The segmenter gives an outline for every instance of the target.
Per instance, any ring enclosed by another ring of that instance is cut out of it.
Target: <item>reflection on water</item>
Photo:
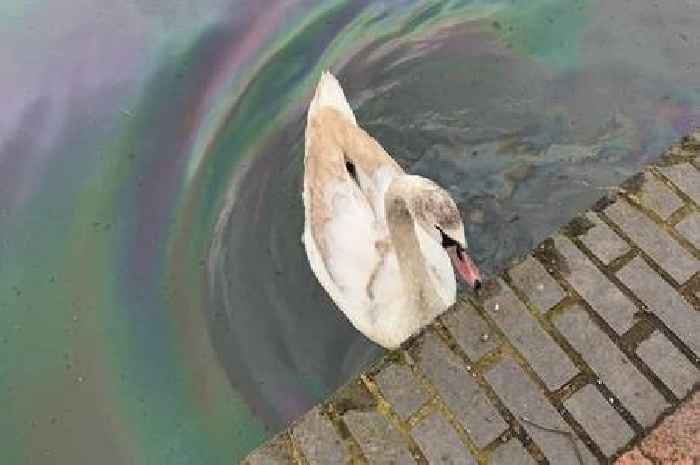
[[[350,2],[209,0],[196,2],[93,2],[59,4],[7,2],[0,9],[0,55],[0,98],[5,104],[0,116],[0,382],[0,443],[9,463],[231,463],[329,393],[381,352],[346,323],[310,274],[300,241],[303,220],[300,195],[305,107],[321,70],[329,66],[339,75],[359,120],[408,171],[430,176],[449,189],[461,207],[474,257],[491,274],[521,255],[568,218],[659,154],[666,145],[700,124],[700,6],[689,2],[561,0],[383,1]]]

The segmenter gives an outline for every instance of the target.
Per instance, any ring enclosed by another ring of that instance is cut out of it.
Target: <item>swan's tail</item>
[[[309,120],[323,107],[330,107],[334,108],[344,115],[348,117],[353,124],[356,124],[355,116],[344,94],[343,90],[338,81],[330,72],[324,71],[320,79],[316,89],[315,94],[311,102],[308,113]]]

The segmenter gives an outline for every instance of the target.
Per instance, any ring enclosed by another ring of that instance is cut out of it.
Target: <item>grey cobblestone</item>
[[[282,435],[275,438],[261,447],[252,452],[247,458],[248,465],[292,465],[291,453],[288,441]]]
[[[492,465],[538,465],[535,461],[519,441],[515,439],[511,439],[505,444],[498,447],[492,455],[489,464]]]
[[[572,242],[561,236],[555,236],[554,241],[557,249],[566,259],[571,272],[565,277],[571,285],[612,328],[618,333],[622,333],[626,331],[632,326],[634,314],[637,310],[633,303],[614,285],[604,275]]]
[[[342,465],[346,463],[345,456],[346,451],[330,420],[321,415],[319,408],[316,407],[302,417],[302,418],[292,430],[292,435],[296,443],[306,458],[309,465]]]
[[[687,162],[682,164],[675,165],[668,167],[659,168],[660,171],[693,200],[696,204],[700,204],[700,172]]]
[[[433,413],[416,426],[412,433],[416,442],[428,461],[430,465],[475,465],[476,462],[471,454],[466,448],[460,439],[457,433],[444,417],[437,413]]]
[[[521,263],[508,272],[515,286],[525,294],[530,302],[541,312],[545,312],[558,303],[565,297],[565,294],[556,281],[548,274],[543,266],[535,259],[530,255]]]
[[[623,200],[620,200],[605,210],[606,214],[623,229],[626,234],[638,245],[657,263],[673,277],[678,283],[683,283],[695,273],[700,270],[700,262],[696,259],[666,232],[661,229],[646,215]]]
[[[676,225],[675,229],[685,237],[696,249],[700,249],[700,213],[695,212],[691,214]]]
[[[558,329],[568,340],[585,361],[637,420],[643,426],[650,426],[667,406],[667,403],[648,380],[635,368],[627,358],[595,324],[581,307],[577,306],[571,309],[557,319],[555,323]]]
[[[563,403],[566,408],[585,430],[605,455],[609,457],[633,438],[634,433],[631,428],[605,399],[593,385],[586,385]]]
[[[659,215],[662,219],[666,220],[671,214],[683,205],[683,201],[671,191],[671,189],[648,173],[644,173],[644,184],[639,196],[642,203]]]
[[[450,332],[458,344],[471,360],[476,361],[484,355],[499,346],[499,338],[477,312],[472,305],[466,302],[462,302],[456,310],[448,313],[443,317],[443,321]]]
[[[486,374],[486,378],[508,409],[519,419],[523,417],[542,427],[571,431],[563,419],[538,388],[512,360],[504,360]],[[540,448],[551,464],[569,464],[574,465],[578,463],[575,451],[569,439],[563,435],[550,432],[525,421],[519,421],[531,437]],[[578,447],[582,454],[585,465],[598,463],[582,442],[578,440]]]
[[[507,428],[506,424],[481,390],[472,376],[467,372],[461,359],[448,349],[432,332],[424,338],[419,354],[419,363],[423,371],[436,388],[439,394],[447,406],[451,410],[470,436],[479,447],[483,447],[492,441]]]
[[[392,405],[397,414],[403,419],[407,418],[429,399],[429,396],[412,373],[410,369],[405,366],[396,364],[391,364],[380,372],[375,378],[383,395]]]
[[[574,365],[565,353],[544,330],[529,312],[525,306],[503,281],[499,279],[500,288],[499,292],[484,302],[485,307],[495,321],[511,342],[524,356],[530,365],[550,389],[558,388],[574,376],[577,372]]]
[[[664,323],[669,328],[694,352],[696,356],[700,356],[700,313],[692,309],[690,305],[682,296],[651,269],[641,258],[637,257],[624,268],[618,272],[618,278],[647,305],[649,310],[659,317]]]
[[[374,411],[367,412],[351,411],[344,415],[343,419],[351,433],[358,443],[365,457],[370,465],[415,465],[415,462],[399,431],[392,427],[386,418]]]
[[[615,259],[630,251],[629,245],[621,238],[605,223],[593,212],[587,212],[586,217],[595,225],[590,229],[580,238],[584,245],[599,259],[606,265]]]
[[[641,343],[637,349],[637,353],[640,357],[655,373],[672,392],[679,398],[683,398],[691,389],[696,382],[700,381],[700,370],[696,369],[690,362],[664,335],[656,330],[649,338]]]

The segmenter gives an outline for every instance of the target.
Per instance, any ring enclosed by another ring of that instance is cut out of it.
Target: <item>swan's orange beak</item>
[[[459,276],[474,289],[477,290],[481,287],[481,275],[479,270],[464,249],[459,248],[459,246],[451,246],[446,249],[446,251],[451,260],[453,266]]]

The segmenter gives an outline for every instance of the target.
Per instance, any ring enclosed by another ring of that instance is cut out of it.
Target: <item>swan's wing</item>
[[[337,159],[342,169],[352,175],[352,179],[357,183],[375,211],[375,215],[383,220],[384,216],[384,195],[391,181],[397,176],[404,174],[403,170],[388,154],[376,140],[342,113],[329,107],[318,111],[316,118],[310,118],[307,127],[307,135],[316,140],[322,141],[319,146],[326,147],[330,145],[336,146],[343,157]],[[307,144],[310,142],[307,136]],[[308,155],[313,156],[313,152]]]
[[[305,221],[304,243],[311,266],[319,281],[340,308],[364,332],[370,331],[376,318],[373,313],[386,298],[400,299],[400,288],[396,293],[385,284],[399,285],[400,279],[385,279],[397,267],[389,239],[384,213],[384,194],[391,180],[403,172],[374,139],[357,126],[351,110],[337,81],[329,74],[323,74],[309,111],[306,130],[304,189]]]
[[[385,228],[378,219],[367,194],[347,169],[343,151],[331,135],[326,134],[312,123],[307,129],[304,184],[305,224],[305,244],[313,270],[324,287],[338,303],[339,298],[366,304],[368,296],[362,291],[371,280],[372,273],[382,258],[375,244],[384,240]]]

